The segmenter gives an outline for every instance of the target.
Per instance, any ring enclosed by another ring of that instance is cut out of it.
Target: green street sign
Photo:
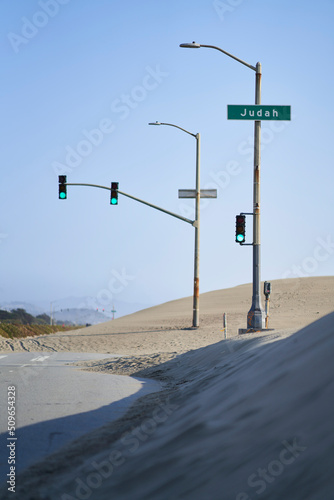
[[[287,121],[291,120],[291,106],[287,105],[227,105],[227,119],[236,120],[251,120],[255,121],[266,120],[283,120]]]

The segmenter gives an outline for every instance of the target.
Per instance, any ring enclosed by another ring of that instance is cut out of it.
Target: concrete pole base
[[[248,329],[261,330],[265,328],[265,313],[262,309],[255,309],[251,308],[248,313],[247,318],[247,327]]]

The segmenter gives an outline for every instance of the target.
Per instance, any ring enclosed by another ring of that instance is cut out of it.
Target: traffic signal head
[[[117,205],[118,203],[118,187],[119,183],[117,182],[112,182],[111,185],[111,191],[110,204],[113,205]]]
[[[59,175],[59,199],[66,199],[67,197],[67,185],[66,187],[67,178],[65,175],[61,175],[60,177]]]
[[[237,215],[236,218],[236,242],[240,243],[240,244],[244,242],[245,240],[245,230],[246,216],[244,215]]]
[[[267,298],[271,293],[271,283],[266,281],[264,283],[264,293]]]

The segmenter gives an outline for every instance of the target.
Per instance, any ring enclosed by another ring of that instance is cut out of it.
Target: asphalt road
[[[66,363],[112,357],[104,354],[32,352],[0,354],[0,406],[1,410],[0,423],[0,483],[6,481],[10,466],[8,462],[15,456],[16,473],[57,450],[62,446],[86,433],[122,416],[137,398],[160,389],[160,384],[154,381],[84,371],[72,366],[66,366]],[[8,429],[8,418],[12,424],[12,417],[15,417],[15,435],[10,436]],[[15,391],[7,389],[15,386]],[[11,393],[15,392],[15,397]]]

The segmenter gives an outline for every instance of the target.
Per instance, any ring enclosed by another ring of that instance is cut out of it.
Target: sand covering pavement
[[[170,302],[114,321],[77,331],[70,335],[58,334],[19,341],[0,340],[0,350],[65,350],[122,354],[124,358],[86,363],[84,369],[156,378],[165,382],[163,390],[139,400],[123,418],[83,437],[19,476],[17,497],[23,500],[72,499],[162,500],[173,499],[209,500],[290,499],[330,500],[334,494],[334,423],[334,276],[273,281],[270,325],[275,331],[236,336],[237,327],[243,327],[250,302],[251,287],[247,285],[201,295],[201,327],[197,330],[188,330],[191,323],[191,298]],[[228,314],[228,340],[224,339],[221,331],[223,311]]]

